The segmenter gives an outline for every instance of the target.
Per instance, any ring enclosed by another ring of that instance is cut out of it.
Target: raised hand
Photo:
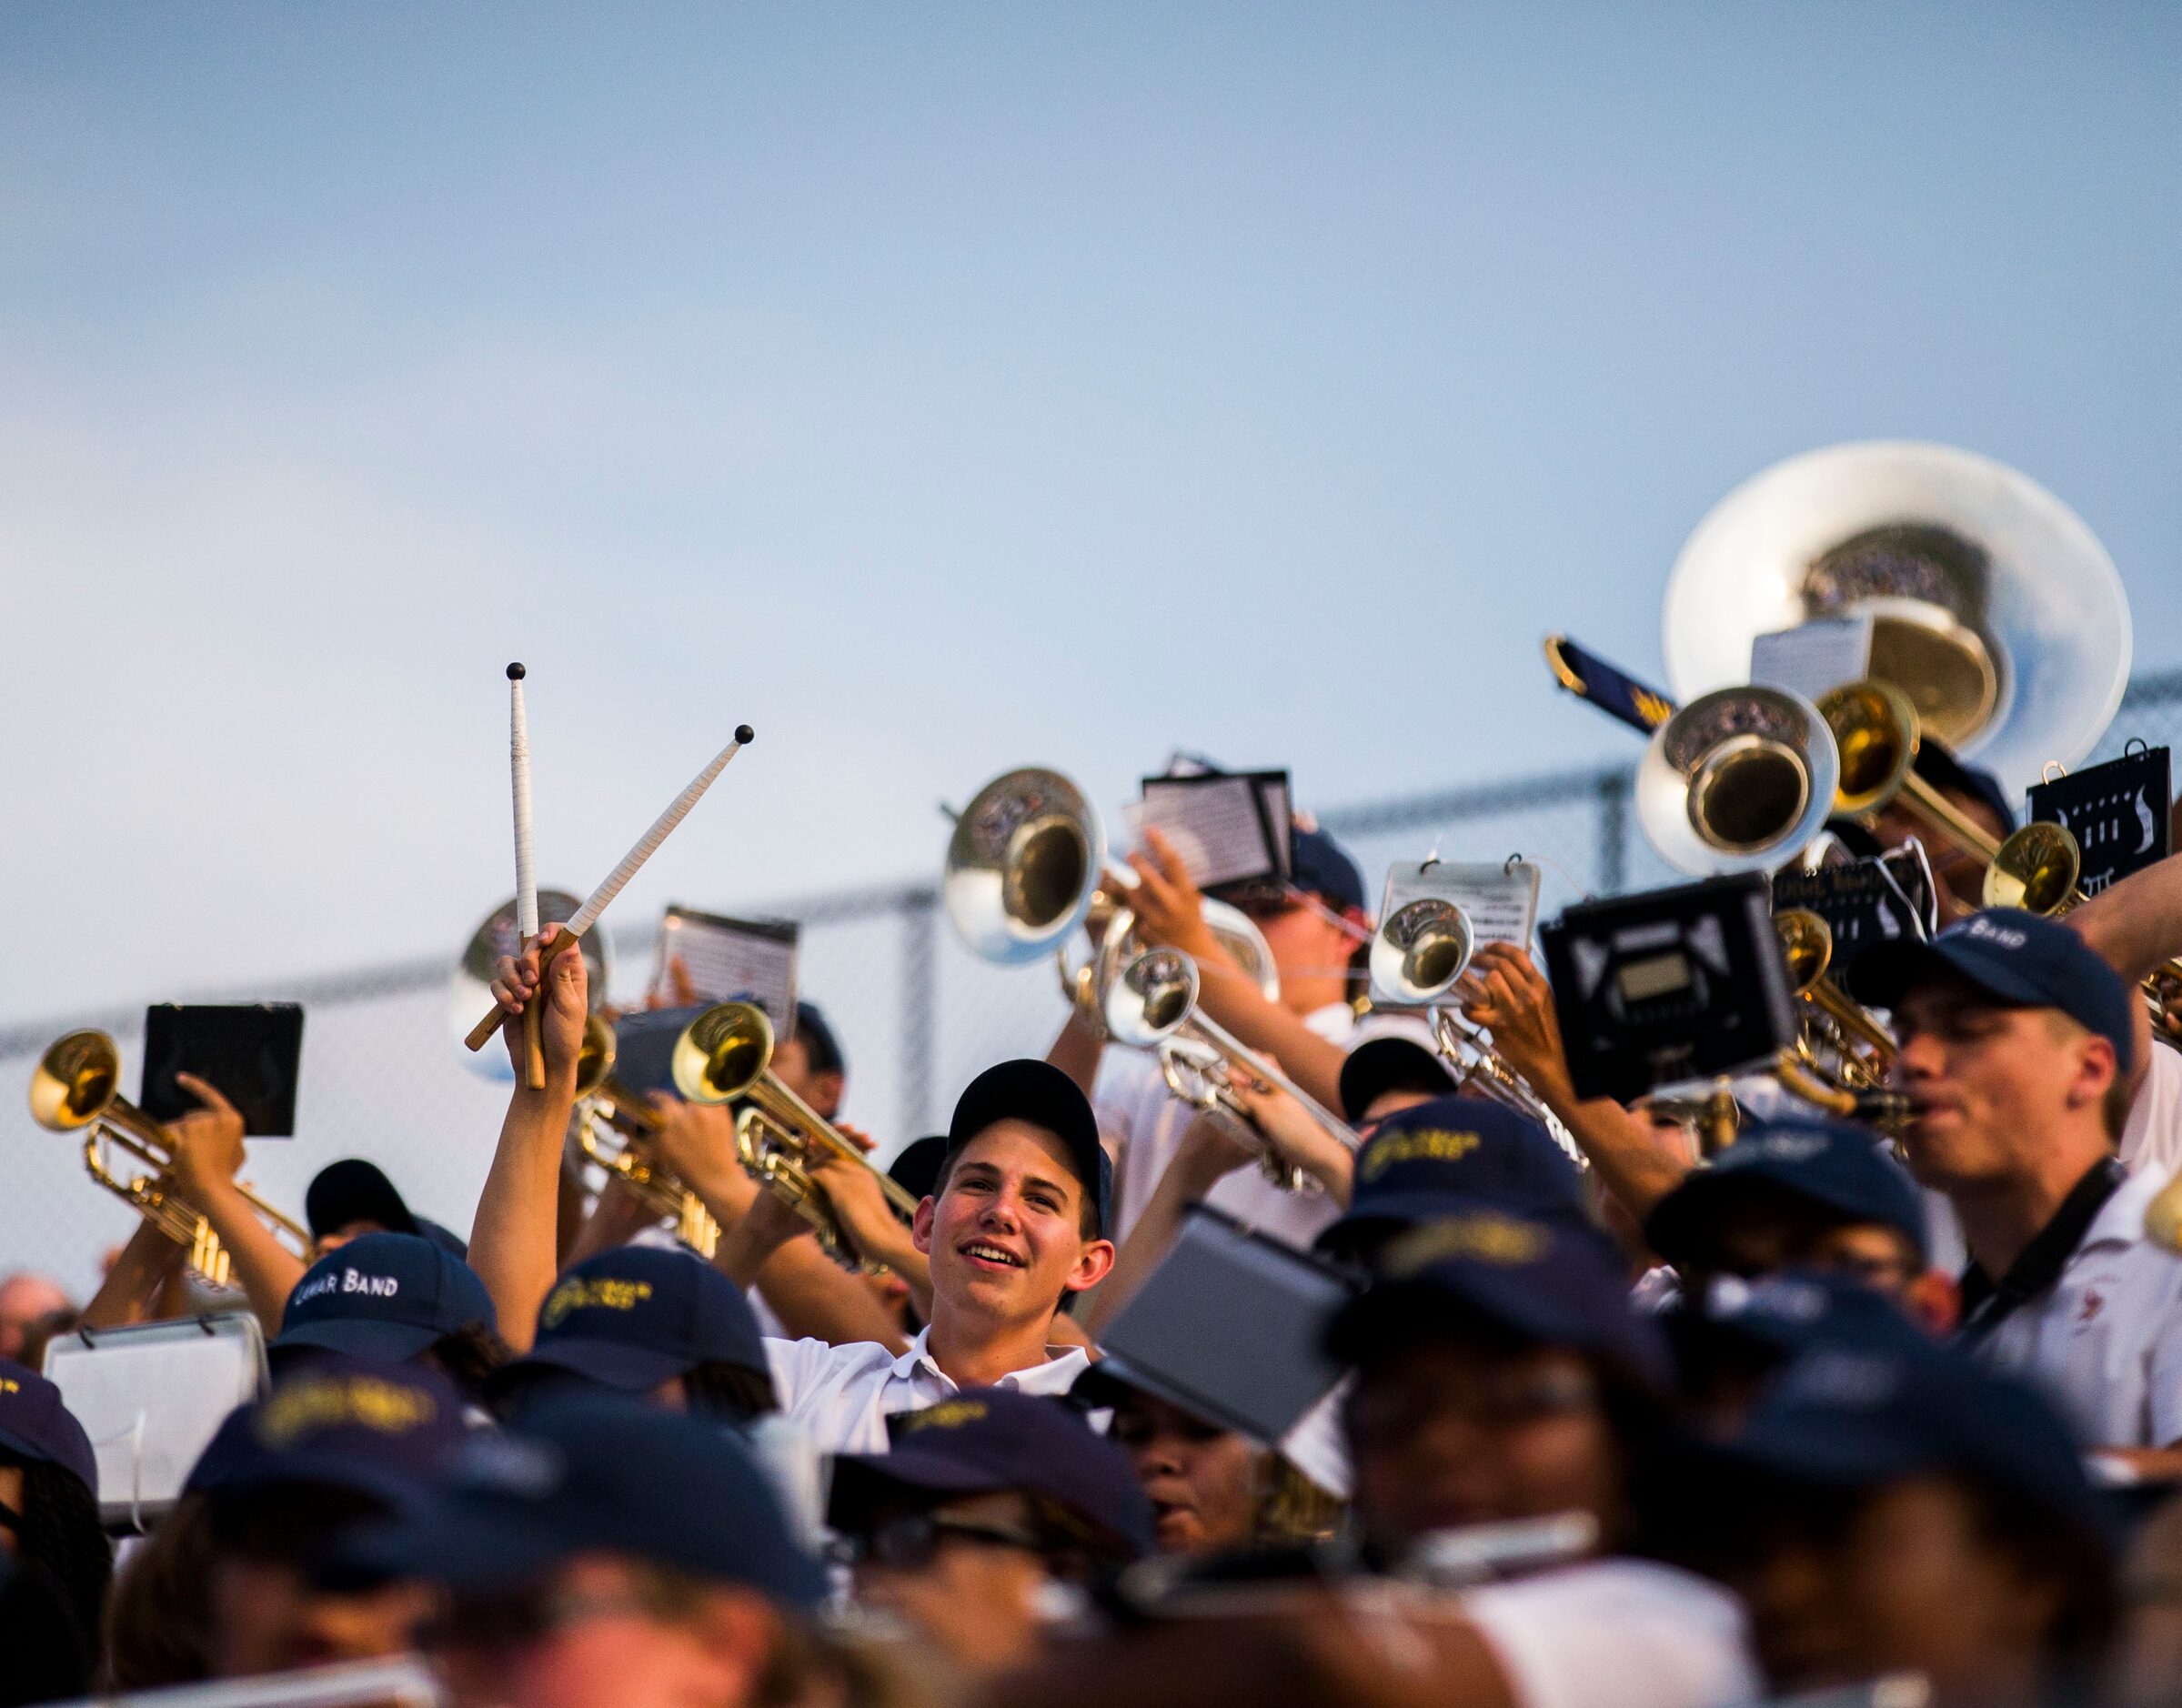
[[[588,1012],[588,970],[579,949],[573,948],[554,957],[543,971],[543,1004],[540,1016],[540,1043],[549,1078],[572,1077]],[[548,924],[519,956],[500,958],[491,990],[507,1020],[501,1028],[519,1084],[525,1071],[525,1050],[520,1017],[530,1001],[540,995],[540,964],[546,950],[566,929],[560,924]]]
[[[1493,1050],[1543,1096],[1561,1090],[1568,1082],[1565,1060],[1551,987],[1522,949],[1507,943],[1489,943],[1480,948],[1453,991],[1466,1018],[1492,1031]]]
[[[243,1117],[217,1089],[197,1076],[178,1072],[176,1080],[200,1105],[165,1125],[173,1151],[175,1178],[185,1196],[202,1208],[207,1189],[233,1181],[245,1154]]]
[[[1138,935],[1148,944],[1173,947],[1199,960],[1222,958],[1217,939],[1204,919],[1202,897],[1174,845],[1155,827],[1145,830],[1147,851],[1130,854],[1129,863],[1138,875],[1139,884],[1123,898],[1135,913]]]

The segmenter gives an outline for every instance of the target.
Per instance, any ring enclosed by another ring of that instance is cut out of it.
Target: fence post
[[[939,987],[936,931],[938,896],[933,889],[922,888],[907,891],[901,899],[900,1066],[900,1135],[902,1143],[930,1131],[930,1096],[937,1072]]]
[[[1633,774],[1616,770],[1600,777],[1598,787],[1598,860],[1599,888],[1601,895],[1614,895],[1623,889],[1626,876],[1626,842],[1628,828],[1628,804]]]

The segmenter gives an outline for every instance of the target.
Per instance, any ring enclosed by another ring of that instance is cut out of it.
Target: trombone
[[[1491,1100],[1539,1123],[1580,1161],[1583,1155],[1559,1120],[1526,1080],[1494,1050],[1486,1033],[1443,999],[1467,970],[1474,949],[1474,931],[1465,909],[1443,898],[1423,896],[1393,909],[1374,935],[1370,950],[1371,986],[1395,1006],[1430,1009],[1433,1036],[1439,1052],[1453,1070],[1457,1090]]]
[[[1262,1170],[1272,1182],[1288,1191],[1306,1191],[1307,1177],[1301,1169],[1281,1159],[1269,1146],[1234,1089],[1237,1073],[1270,1083],[1289,1093],[1329,1136],[1353,1152],[1360,1143],[1353,1130],[1274,1066],[1197,1009],[1200,976],[1193,959],[1178,950],[1162,947],[1142,950],[1120,966],[1105,988],[1101,1010],[1109,1035],[1119,1043],[1156,1052],[1167,1085],[1177,1098],[1227,1123],[1260,1150]]]
[[[862,1150],[770,1071],[776,1033],[764,1010],[749,1002],[729,1001],[714,1005],[694,1018],[678,1039],[672,1056],[672,1075],[678,1090],[689,1101],[714,1104],[745,1100],[735,1127],[738,1159],[749,1174],[784,1199],[811,1228],[822,1248],[838,1261],[855,1262],[853,1241],[811,1172],[815,1159],[830,1154],[870,1171],[890,1208],[904,1220],[913,1219],[920,1202],[870,1160]]]
[[[131,1204],[143,1218],[188,1253],[188,1266],[216,1288],[228,1285],[232,1261],[206,1217],[176,1191],[171,1179],[174,1159],[171,1140],[165,1129],[119,1093],[120,1059],[114,1038],[96,1029],[68,1032],[45,1050],[34,1070],[29,1089],[29,1110],[38,1125],[56,1132],[85,1131],[84,1156],[87,1171],[97,1184]],[[307,1263],[313,1248],[308,1231],[238,1181],[237,1188],[254,1212],[274,1231],[293,1240],[297,1254]],[[151,1173],[116,1174],[111,1155],[116,1149],[148,1166]]]
[[[616,1177],[650,1210],[675,1221],[678,1240],[709,1260],[716,1253],[721,1231],[718,1222],[695,1192],[659,1160],[656,1144],[664,1119],[639,1095],[613,1075],[618,1043],[612,1027],[598,1014],[588,1016],[576,1069],[579,1119],[578,1143],[584,1154]],[[598,1130],[600,1118],[621,1136],[618,1145],[604,1143]]]

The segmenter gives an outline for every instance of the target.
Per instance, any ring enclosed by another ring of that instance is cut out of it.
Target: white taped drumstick
[[[547,963],[588,930],[619,892],[690,810],[740,749],[754,739],[754,732],[748,724],[737,728],[733,739],[691,782],[660,815],[568,921],[541,959],[541,978]],[[500,1025],[501,1012],[497,1006],[469,1033],[465,1042],[473,1050],[480,1049]]]
[[[523,684],[527,672],[521,662],[512,662],[506,668],[510,694],[510,759],[518,943],[525,948],[537,937],[539,928],[532,857],[532,814],[529,751]],[[525,1081],[534,1090],[543,1090],[546,1080],[538,1006],[532,1003],[524,1012]]]

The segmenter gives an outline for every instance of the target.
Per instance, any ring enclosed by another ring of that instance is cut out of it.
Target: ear
[[[712,1681],[720,1690],[720,1700],[744,1701],[752,1699],[774,1663],[780,1643],[780,1617],[760,1596],[740,1588],[712,1591],[691,1628],[717,1677]]]
[[[1116,1256],[1116,1249],[1111,1241],[1101,1239],[1086,1241],[1063,1286],[1066,1291],[1083,1291],[1100,1283],[1112,1270]]]
[[[2070,1098],[2073,1106],[2096,1105],[2103,1100],[2118,1072],[2118,1058],[2110,1040],[2096,1034],[2087,1034],[2079,1040],[2077,1067],[2070,1087]]]
[[[936,1209],[936,1200],[930,1195],[921,1200],[914,1214],[911,1224],[912,1242],[918,1252],[930,1255],[932,1230]]]

